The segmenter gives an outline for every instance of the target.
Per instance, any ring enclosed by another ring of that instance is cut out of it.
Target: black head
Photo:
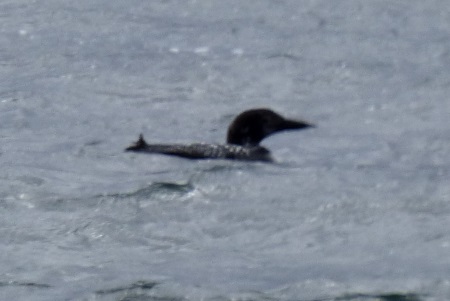
[[[313,125],[303,121],[297,120],[290,120],[285,118],[269,109],[253,109],[251,110],[245,111],[237,116],[228,128],[227,143],[246,146],[253,146],[257,145],[266,137],[277,132],[287,130],[302,129],[314,126]]]

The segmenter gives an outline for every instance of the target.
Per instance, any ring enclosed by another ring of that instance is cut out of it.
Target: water
[[[450,300],[450,219],[449,156],[450,10],[446,1],[257,1],[1,1],[0,6],[1,41],[0,58],[0,250],[0,300],[369,300],[396,301]],[[176,158],[126,153],[122,151],[142,133],[151,142],[223,142],[229,121],[242,110],[254,107],[269,107],[291,118],[302,118],[319,125],[311,130],[279,134],[263,141],[277,160],[276,164],[218,161],[192,161]]]

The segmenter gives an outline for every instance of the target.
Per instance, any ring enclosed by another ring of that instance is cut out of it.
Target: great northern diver
[[[192,159],[229,159],[253,161],[272,161],[271,155],[269,150],[259,144],[263,139],[274,133],[286,130],[302,129],[314,126],[304,121],[287,119],[269,109],[252,109],[243,112],[237,116],[228,128],[227,139],[227,144],[208,144],[204,143],[184,144],[147,144],[141,133],[139,140],[127,148],[126,151],[149,153],[156,153],[177,156]]]

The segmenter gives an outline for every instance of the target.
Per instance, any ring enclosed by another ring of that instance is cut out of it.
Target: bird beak
[[[281,125],[281,128],[286,129],[299,129],[314,128],[315,126],[315,125],[304,121],[298,120],[292,120],[286,119],[286,121],[285,119]]]

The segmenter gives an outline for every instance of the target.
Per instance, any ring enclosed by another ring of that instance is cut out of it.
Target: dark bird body
[[[253,161],[272,161],[270,151],[259,144],[266,137],[277,132],[286,130],[303,129],[313,126],[307,122],[287,119],[276,113],[268,109],[252,109],[239,114],[229,126],[227,136],[227,144],[208,144],[204,143],[184,144],[148,144],[141,134],[138,141],[126,149],[126,151],[142,152],[147,153],[156,153],[177,156],[192,159],[231,159]]]

